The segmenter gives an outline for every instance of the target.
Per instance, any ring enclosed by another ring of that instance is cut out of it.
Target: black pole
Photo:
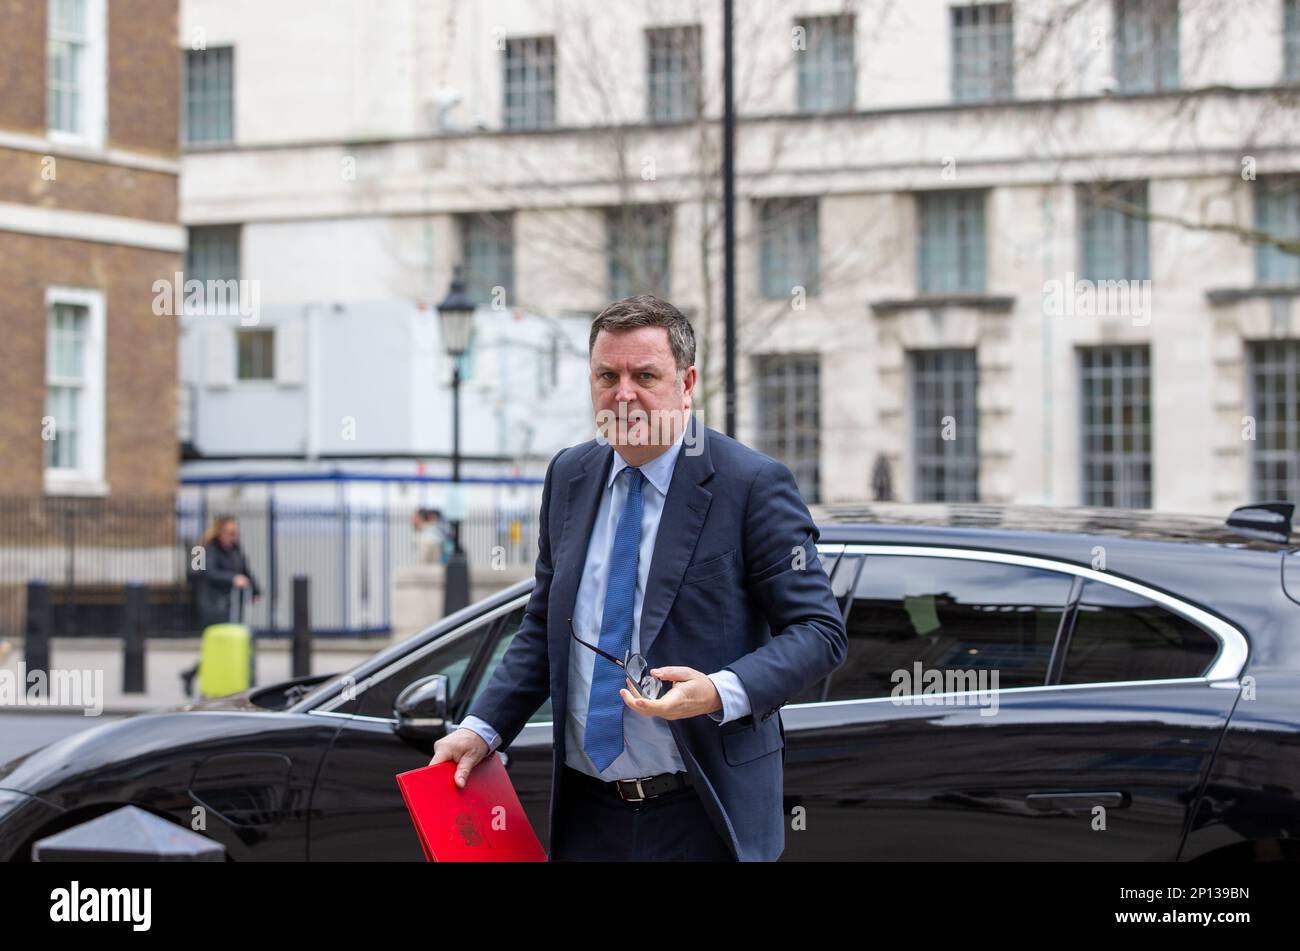
[[[274,636],[276,629],[277,560],[276,556],[277,540],[276,509],[273,484],[268,487],[266,516],[267,524],[267,543],[268,559],[266,579],[267,583],[268,618],[267,630]],[[251,603],[248,621],[251,631]]]
[[[452,471],[453,491],[459,492],[460,486],[460,387],[461,383],[460,362],[460,354],[453,361],[453,377],[452,384],[453,408]],[[452,519],[452,534],[455,550],[460,551],[460,518]]]
[[[144,586],[137,582],[131,582],[126,587],[123,657],[123,693],[141,694],[145,692],[145,657],[144,622],[146,607]]]
[[[48,678],[50,651],[50,639],[53,623],[52,610],[49,587],[45,581],[30,581],[27,587],[26,622],[24,644],[24,658],[27,674],[41,670]]]
[[[446,565],[444,575],[444,602],[443,617],[447,616],[469,605],[469,583],[467,559],[461,545],[460,517],[451,520],[452,528],[453,551]],[[460,492],[460,377],[459,357],[456,357],[453,369],[453,421],[452,476],[454,491]],[[457,499],[457,509],[461,502]]]
[[[725,433],[733,438],[736,433],[736,325],[735,262],[735,177],[734,159],[735,139],[733,29],[732,0],[723,0],[723,41],[724,45],[723,82],[724,99],[723,142],[724,286],[725,380]]]
[[[292,678],[309,676],[311,667],[311,636],[309,612],[309,581],[307,577],[299,575],[293,578],[293,611]]]

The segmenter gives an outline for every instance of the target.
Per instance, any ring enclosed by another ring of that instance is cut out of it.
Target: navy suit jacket
[[[641,651],[652,667],[678,665],[709,673],[728,668],[739,677],[749,697],[752,713],[722,725],[705,715],[666,721],[707,812],[740,861],[774,861],[784,850],[785,817],[783,807],[784,730],[778,711],[784,703],[843,663],[847,645],[844,622],[815,546],[819,533],[786,466],[698,423],[693,414],[665,501],[643,601],[640,630]],[[535,584],[521,627],[490,681],[467,713],[486,720],[502,737],[501,748],[507,747],[549,695],[553,712],[553,768],[549,817],[552,851],[556,842],[556,808],[564,772],[571,617],[601,494],[615,449],[594,439],[556,454],[547,469],[540,512]]]

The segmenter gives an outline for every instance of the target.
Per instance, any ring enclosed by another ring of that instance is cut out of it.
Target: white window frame
[[[71,132],[49,126],[48,101],[46,107],[47,136],[52,143],[102,149],[105,142],[107,103],[107,66],[106,57],[107,37],[106,0],[82,0],[85,6],[86,22],[86,40],[82,74],[79,78],[82,87],[80,123],[81,131]],[[48,85],[49,35],[54,0],[47,0],[47,34],[44,81]]]
[[[49,286],[45,296],[45,322],[47,338],[50,310],[57,304],[86,307],[87,321],[83,367],[85,403],[77,428],[82,437],[79,449],[79,465],[75,468],[44,468],[44,487],[47,494],[76,495],[107,495],[108,487],[104,479],[105,461],[106,369],[105,296],[103,290],[62,286]]]

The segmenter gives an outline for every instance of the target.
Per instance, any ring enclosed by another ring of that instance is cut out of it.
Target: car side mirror
[[[411,740],[436,740],[447,734],[449,679],[446,674],[434,674],[415,681],[401,691],[394,702],[394,714],[397,721],[393,729],[398,735]]]

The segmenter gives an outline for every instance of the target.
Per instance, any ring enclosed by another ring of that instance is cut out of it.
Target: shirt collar
[[[666,496],[674,468],[684,440],[686,429],[685,425],[682,431],[670,447],[654,459],[638,467],[647,481],[649,481],[660,494]],[[621,455],[615,450],[613,463],[607,481],[606,487],[611,486],[621,471],[629,466]],[[691,422],[687,419],[687,426]]]

